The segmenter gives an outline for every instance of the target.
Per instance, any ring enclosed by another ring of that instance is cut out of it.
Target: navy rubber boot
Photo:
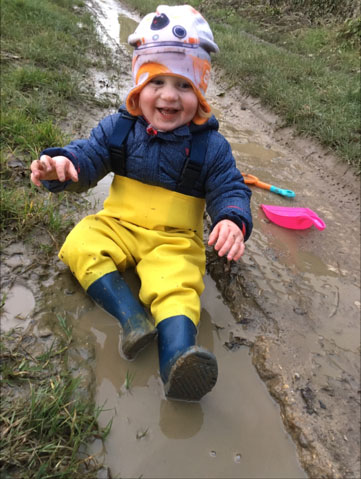
[[[187,401],[198,401],[213,388],[216,383],[218,374],[218,368],[215,356],[210,352],[203,348],[195,345],[196,341],[197,329],[193,322],[186,316],[181,315],[170,317],[162,321],[157,325],[158,335],[158,343],[160,374],[164,385],[166,398]]]
[[[140,351],[152,341],[156,335],[157,331],[152,323],[148,314],[139,302],[134,297],[130,289],[121,275],[118,271],[114,271],[103,276],[89,286],[87,293],[99,306],[117,319],[121,324],[123,333],[121,347],[123,352],[127,359],[133,359],[137,354]]]

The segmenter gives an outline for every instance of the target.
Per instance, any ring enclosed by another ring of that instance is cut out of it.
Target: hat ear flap
[[[211,53],[218,53],[219,51],[219,49],[216,43],[213,41],[209,39],[204,37],[200,37],[199,40],[199,44],[206,52]]]
[[[139,41],[140,41],[140,37],[138,33],[137,35],[137,32],[133,32],[135,33],[129,35],[128,38],[128,44],[134,47],[136,47]]]

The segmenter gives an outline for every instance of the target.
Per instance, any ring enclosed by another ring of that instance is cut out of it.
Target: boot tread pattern
[[[213,388],[217,381],[218,371],[217,362],[215,356],[211,353],[197,346],[192,348],[178,359],[173,366],[170,372],[168,380],[165,386],[165,394],[170,399],[175,399],[187,401],[198,401]]]

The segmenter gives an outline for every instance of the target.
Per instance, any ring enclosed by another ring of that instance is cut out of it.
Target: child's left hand
[[[208,245],[214,245],[214,247],[220,257],[224,256],[227,252],[227,260],[232,260],[237,261],[243,254],[245,249],[244,238],[243,234],[239,227],[233,221],[225,219],[216,224],[209,237]]]

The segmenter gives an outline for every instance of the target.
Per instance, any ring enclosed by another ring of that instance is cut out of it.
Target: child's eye
[[[164,83],[164,81],[160,79],[155,78],[151,80],[150,79],[150,83],[151,83],[158,86],[161,85],[165,84]]]
[[[180,83],[179,84],[179,88],[186,90],[192,88],[190,84],[187,82],[182,82]]]

